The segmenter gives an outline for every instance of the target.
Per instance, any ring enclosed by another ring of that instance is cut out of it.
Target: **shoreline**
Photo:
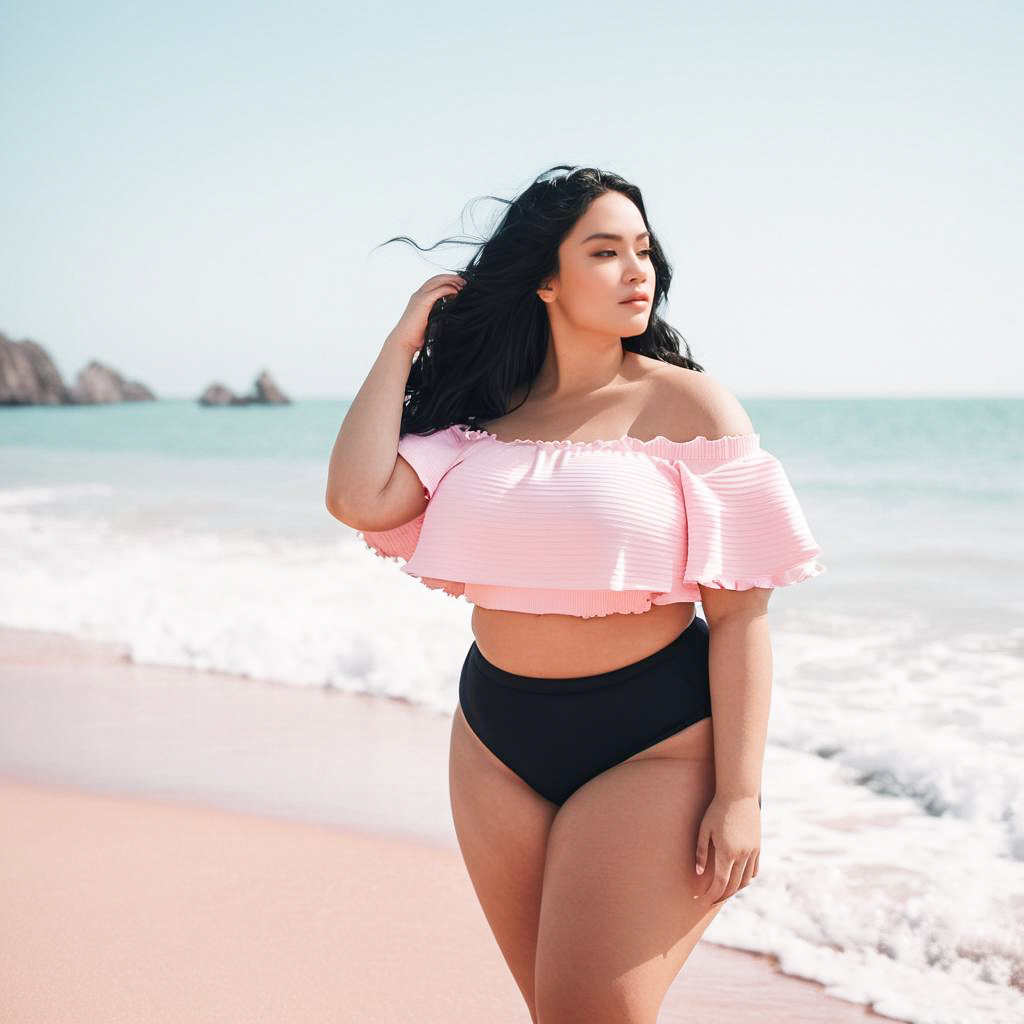
[[[458,851],[447,803],[447,742],[451,718],[402,701],[268,684],[226,674],[132,664],[116,647],[59,635],[0,628],[0,811],[9,834],[0,863],[0,895],[7,911],[0,926],[0,1017],[28,1024],[66,1020],[86,1024],[118,1018],[160,1021],[425,1021],[529,1021],[525,1004],[488,928]],[[704,1019],[720,1022],[893,1020],[827,994],[819,983],[782,974],[774,957],[701,941],[669,990],[658,1019],[663,1024]]]

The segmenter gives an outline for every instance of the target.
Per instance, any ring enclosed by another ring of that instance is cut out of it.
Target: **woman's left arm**
[[[760,845],[760,792],[770,706],[772,678],[772,657],[767,611],[771,588],[753,588],[737,591],[700,586],[702,608],[709,627],[709,663],[715,766],[715,795],[701,822],[696,860],[698,875],[707,871],[708,885],[696,898],[711,896],[713,904],[722,901],[747,885],[756,874]]]
[[[688,550],[684,579],[698,584],[704,617],[709,627],[709,668],[713,725],[715,794],[700,824],[695,870],[708,884],[694,899],[708,897],[719,903],[747,885],[757,875],[761,838],[760,794],[772,681],[772,656],[766,610],[774,587],[729,588],[729,584],[776,578],[784,585],[825,571],[816,558],[821,549],[813,539],[780,463],[760,448],[760,434],[755,447],[733,461],[680,464],[688,531]],[[677,436],[716,439],[754,435],[754,426],[740,401],[706,372],[669,375],[680,417]],[[701,581],[717,581],[721,586],[705,586]]]

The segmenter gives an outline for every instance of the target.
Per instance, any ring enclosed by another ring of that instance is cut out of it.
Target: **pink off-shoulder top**
[[[389,531],[357,533],[368,547],[382,557],[404,561],[400,569],[429,587],[487,608],[586,617],[649,610],[652,605],[701,601],[699,587],[738,590],[787,586],[827,571],[786,472],[776,457],[761,448],[759,433],[673,441],[661,436],[644,441],[626,435],[616,440],[572,441],[501,440],[487,431],[454,425],[427,436],[406,433],[397,449],[418,475],[429,501],[422,515]]]

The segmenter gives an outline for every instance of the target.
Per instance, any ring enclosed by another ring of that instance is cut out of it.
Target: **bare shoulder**
[[[744,407],[731,391],[709,374],[641,356],[651,384],[651,416],[664,426],[657,431],[674,440],[686,440],[700,435],[710,439],[753,433],[755,429]]]

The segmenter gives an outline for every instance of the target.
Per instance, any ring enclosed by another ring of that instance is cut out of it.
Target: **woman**
[[[473,642],[463,665],[450,745],[450,798],[457,838],[479,902],[535,1022],[654,1022],[666,990],[723,902],[757,877],[760,843],[760,791],[773,667],[766,611],[772,588],[823,573],[820,554],[780,463],[764,450],[741,404],[679,349],[679,336],[655,312],[667,296],[672,272],[649,223],[639,189],[612,173],[559,166],[544,173],[510,204],[500,224],[462,273],[433,276],[414,295],[345,416],[331,458],[326,505],[374,550],[429,586],[472,602]]]

